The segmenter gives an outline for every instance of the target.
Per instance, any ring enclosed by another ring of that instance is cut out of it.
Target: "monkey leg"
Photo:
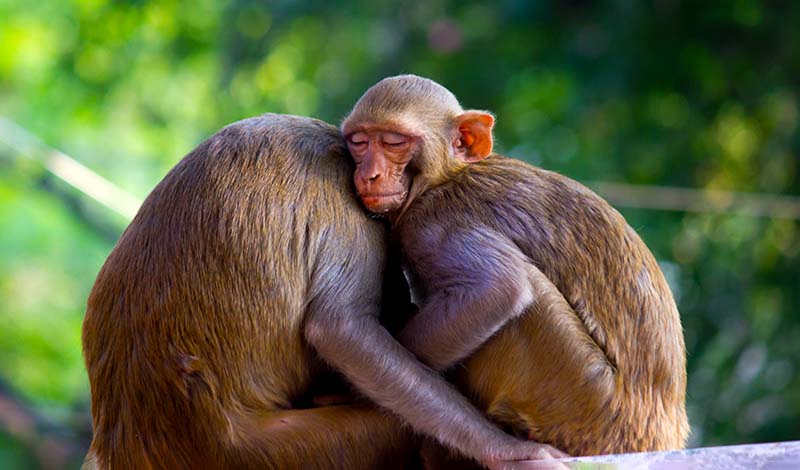
[[[230,468],[277,469],[372,469],[379,468],[393,469],[414,468],[417,457],[416,437],[395,418],[370,405],[343,405],[316,408],[280,411],[260,416],[250,416],[233,425],[241,431],[228,459]]]
[[[464,367],[455,370],[453,379],[463,392],[475,400],[497,424],[522,437],[551,444],[571,455],[585,455],[634,450],[612,430],[621,382],[614,367],[555,285],[537,269],[533,268],[530,276],[535,297],[533,302],[523,314],[509,322],[464,363]]]

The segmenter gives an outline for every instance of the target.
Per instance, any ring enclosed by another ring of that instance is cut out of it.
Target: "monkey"
[[[551,448],[506,435],[481,414],[449,383],[403,348],[380,322],[380,310],[391,312],[391,302],[407,297],[389,271],[385,223],[370,218],[360,207],[352,183],[353,166],[337,127],[317,120],[287,115],[267,114],[234,123],[217,132],[184,157],[151,192],[103,265],[88,298],[82,333],[83,352],[90,384],[93,437],[83,468],[115,469],[252,468],[264,469],[327,468],[368,469],[413,466],[418,432],[465,445],[458,449],[485,464],[536,457]],[[315,385],[334,371],[344,377],[362,398],[350,403],[313,400]]]
[[[94,435],[85,468],[369,468],[389,466],[403,457],[413,443],[396,419],[370,405],[359,403],[314,408],[300,403],[330,371],[303,338],[315,315],[322,315],[340,306],[349,312],[372,316],[378,305],[384,252],[384,227],[364,216],[354,203],[345,149],[335,127],[307,118],[268,114],[229,125],[190,153],[153,190],[103,266],[88,299],[83,328],[83,348],[91,388]]]
[[[496,118],[488,111],[464,110],[450,90],[431,80],[413,75],[384,78],[366,91],[340,126],[355,164],[354,183],[364,209],[389,221],[394,248],[402,255],[414,302],[420,309],[398,333],[398,340],[433,370],[446,371],[462,392],[496,424],[514,435],[553,446],[573,456],[664,450],[684,447],[689,431],[685,407],[686,355],[680,316],[668,285],[653,255],[619,212],[585,186],[564,176],[494,153],[492,132]]]

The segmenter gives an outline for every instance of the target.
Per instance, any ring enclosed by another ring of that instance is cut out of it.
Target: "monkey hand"
[[[515,470],[554,469],[568,470],[567,466],[555,459],[568,458],[570,456],[552,446],[532,441],[520,441],[511,445],[511,448],[503,449],[503,454],[486,462],[487,467],[492,470]]]

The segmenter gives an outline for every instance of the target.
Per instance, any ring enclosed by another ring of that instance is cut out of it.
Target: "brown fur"
[[[587,188],[565,177],[502,156],[490,154],[492,116],[478,111],[464,111],[444,87],[421,77],[402,76],[385,79],[366,92],[342,126],[357,165],[354,182],[360,195],[405,194],[405,198],[369,202],[391,222],[420,311],[399,334],[400,341],[424,362],[439,370],[462,364],[452,372],[457,385],[500,426],[516,435],[553,445],[572,455],[664,450],[684,447],[689,430],[685,410],[685,349],[679,315],[668,286],[653,256],[619,213]],[[409,164],[381,140],[385,131],[408,136]]]
[[[336,129],[319,121],[291,116],[266,115],[232,124],[207,140],[182,160],[151,193],[100,271],[88,301],[83,333],[84,353],[91,386],[94,438],[85,464],[87,468],[122,469],[234,468],[378,468],[401,465],[412,441],[396,419],[370,406],[360,404],[293,410],[294,402],[307,393],[313,379],[328,368],[304,339],[310,318],[327,316],[332,305],[351,305],[349,298],[359,298],[359,305],[343,309],[343,313],[375,318],[378,314],[385,247],[383,226],[365,217],[353,197],[349,179],[352,169]]]
[[[460,170],[448,182],[429,190],[417,199],[395,228],[413,272],[431,270],[420,258],[436,255],[416,245],[418,227],[436,225],[472,231],[476,223],[507,235],[536,269],[530,277],[537,300],[491,338],[457,370],[457,382],[494,420],[521,435],[553,445],[573,455],[584,455],[676,449],[684,447],[688,429],[685,412],[685,352],[678,312],[660,268],[637,234],[627,225],[620,214],[586,188],[562,176],[498,155]]]

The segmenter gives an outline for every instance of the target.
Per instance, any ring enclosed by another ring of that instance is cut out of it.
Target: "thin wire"
[[[728,214],[800,220],[800,197],[780,195],[646,185],[636,185],[598,181],[590,181],[585,183],[614,206],[655,210]],[[42,162],[50,172],[98,202],[130,220],[137,212],[142,202],[64,153],[48,146],[40,139],[12,121],[0,116],[0,139],[20,154],[30,156]]]
[[[677,187],[645,185],[635,185],[606,182],[587,182],[587,185],[593,188],[613,205],[625,207],[658,210],[728,214],[787,219],[800,219],[800,197],[770,194],[748,193],[718,190],[681,188]]]
[[[48,171],[91,198],[129,220],[133,218],[142,202],[136,198],[74,159],[60,151],[49,147],[40,139],[20,126],[0,115],[0,139],[19,154],[33,158],[44,164]]]

